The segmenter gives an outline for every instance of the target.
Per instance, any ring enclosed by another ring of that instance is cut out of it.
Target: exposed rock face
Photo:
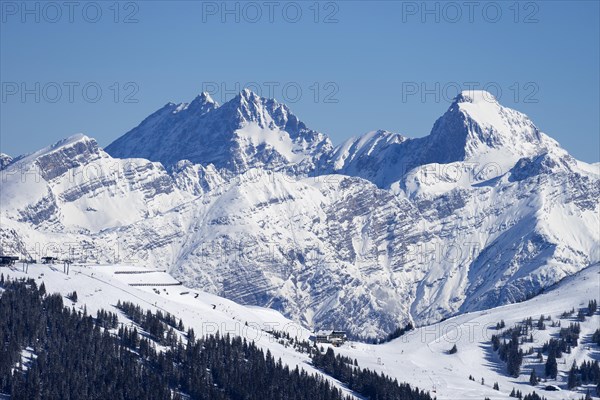
[[[13,160],[12,157],[6,154],[2,153],[0,153],[0,170],[1,170],[8,166],[12,161]]]

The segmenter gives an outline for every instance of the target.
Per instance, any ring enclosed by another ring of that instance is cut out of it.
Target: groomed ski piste
[[[376,345],[350,341],[334,349],[336,353],[356,359],[361,367],[381,372],[429,392],[440,400],[497,399],[510,399],[509,393],[514,389],[526,394],[534,391],[550,400],[559,399],[581,399],[589,388],[590,394],[596,395],[591,385],[576,392],[567,390],[567,375],[573,361],[600,360],[599,347],[590,343],[591,334],[600,327],[600,316],[598,312],[581,323],[580,344],[571,352],[558,359],[558,379],[544,382],[544,364],[535,360],[536,354],[524,356],[520,378],[509,377],[506,373],[506,366],[491,349],[492,334],[497,334],[496,324],[504,319],[507,329],[531,316],[535,322],[543,314],[567,326],[576,319],[559,319],[562,312],[586,307],[589,300],[600,299],[600,265],[596,264],[548,289],[543,293],[527,301],[478,312],[467,313],[432,325],[420,327],[388,343]],[[116,308],[117,300],[132,302],[147,310],[168,312],[199,334],[207,335],[217,333],[241,336],[265,349],[291,367],[299,366],[310,373],[320,372],[311,366],[309,357],[278,341],[269,331],[281,331],[301,340],[309,340],[312,331],[286,318],[277,311],[259,307],[245,306],[215,295],[185,287],[163,270],[151,270],[143,267],[127,265],[71,265],[69,275],[65,274],[63,265],[30,264],[25,273],[21,263],[10,267],[0,268],[0,273],[12,278],[32,278],[45,284],[47,292],[60,292],[65,298],[65,305],[81,310],[87,308],[87,313],[93,316],[101,309],[118,313],[120,323],[128,325],[134,324]],[[549,321],[547,330],[533,330],[534,342],[521,345],[524,350],[530,346],[539,347],[552,337],[557,337],[560,327],[550,327]],[[529,374],[534,367],[542,380],[536,387],[529,385]],[[74,303],[65,296],[75,291],[79,299]],[[546,385],[557,385],[561,391],[545,391]],[[352,394],[341,383],[328,378],[347,393]],[[454,354],[447,354],[455,343],[458,351]],[[500,390],[492,389],[497,381]]]

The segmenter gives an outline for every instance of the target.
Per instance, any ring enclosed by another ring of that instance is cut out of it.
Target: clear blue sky
[[[590,162],[600,161],[599,1],[560,2],[475,2],[472,10],[462,2],[415,2],[382,2],[348,1],[318,3],[277,1],[266,7],[264,1],[226,4],[231,13],[222,9],[222,2],[167,2],[155,1],[78,3],[71,10],[61,2],[47,3],[29,2],[25,11],[21,2],[2,1],[0,76],[2,91],[0,123],[0,150],[13,156],[34,150],[79,131],[96,138],[103,147],[139,123],[142,119],[169,101],[191,101],[204,87],[213,90],[212,81],[233,91],[255,81],[265,97],[272,86],[275,99],[288,101],[291,108],[309,127],[330,135],[335,143],[370,130],[386,129],[414,137],[427,135],[436,119],[448,108],[448,98],[460,87],[471,85],[502,91],[500,102],[528,114],[536,124],[578,158]],[[220,89],[213,97],[219,101],[232,97]],[[94,102],[97,88],[102,89],[102,96]]]

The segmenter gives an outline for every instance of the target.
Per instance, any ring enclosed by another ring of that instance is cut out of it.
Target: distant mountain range
[[[419,325],[457,314],[526,299],[599,260],[600,165],[578,161],[537,128],[526,115],[500,105],[488,92],[462,92],[434,125],[430,135],[416,140],[379,129],[334,147],[326,135],[309,129],[284,105],[246,90],[220,107],[205,92],[189,103],[167,104],[103,150],[89,136],[75,135],[34,153],[13,159],[2,154],[0,252],[25,256],[55,255],[90,262],[123,262],[165,269],[187,285],[216,293],[242,303],[273,307],[311,328],[341,328],[365,337],[380,337],[409,322]]]

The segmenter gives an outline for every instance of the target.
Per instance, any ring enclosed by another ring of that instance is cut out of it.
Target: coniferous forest
[[[181,320],[177,324],[169,316],[145,313],[142,321],[154,326],[152,334],[138,332],[137,328],[117,327],[117,315],[101,310],[96,317],[66,307],[60,294],[46,294],[43,284],[38,287],[34,281],[6,281],[2,278],[0,286],[0,392],[16,400],[59,399],[124,399],[273,399],[348,400],[341,391],[318,375],[311,375],[298,368],[291,369],[267,352],[241,338],[217,335],[197,338],[191,328],[184,332]],[[346,362],[329,352],[313,360],[315,365],[334,375],[344,374],[350,387],[370,399],[430,400],[429,395],[366,370],[339,365]],[[131,315],[140,313],[129,304],[121,304]],[[156,350],[156,342],[166,346],[166,350]],[[165,324],[163,330],[156,328],[157,321]],[[168,340],[156,339],[162,332]]]

